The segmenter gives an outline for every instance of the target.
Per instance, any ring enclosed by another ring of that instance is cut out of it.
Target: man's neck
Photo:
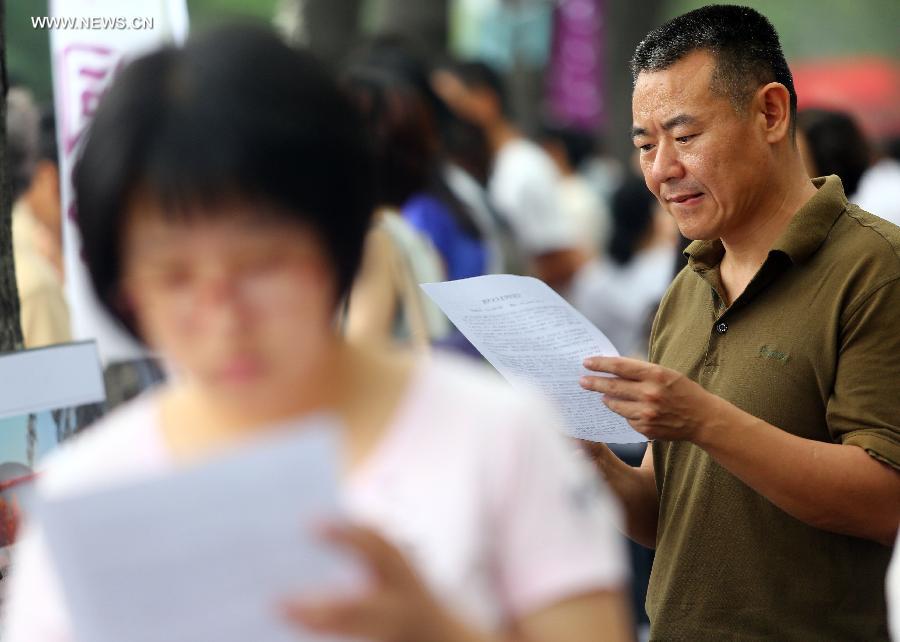
[[[787,227],[797,212],[817,191],[815,187],[805,173],[799,174],[792,172],[790,179],[782,181],[772,180],[763,198],[756,204],[754,216],[748,217],[744,224],[730,232],[721,239],[726,251],[725,256],[732,265],[748,268],[761,266],[772,246]]]
[[[799,209],[816,193],[816,189],[801,167],[792,167],[783,180],[772,179],[764,196],[755,207],[756,216],[748,217],[745,224],[723,236],[722,241],[725,251],[720,267],[721,277],[730,302],[738,297],[765,261],[771,248],[788,226]]]

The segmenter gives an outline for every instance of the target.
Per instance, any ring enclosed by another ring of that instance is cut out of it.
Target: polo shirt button
[[[724,322],[719,322],[715,327],[716,332],[719,334],[724,334],[726,333],[728,329],[728,325]]]

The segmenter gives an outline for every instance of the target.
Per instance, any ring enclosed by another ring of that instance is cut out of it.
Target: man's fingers
[[[636,381],[615,377],[593,376],[583,376],[580,380],[580,384],[584,389],[600,393],[614,398],[630,400],[634,401],[640,399],[640,383]]]
[[[639,402],[616,399],[607,397],[602,401],[609,409],[628,420],[631,425],[636,428],[635,423],[639,422],[644,420],[644,415],[646,406]]]
[[[585,358],[583,365],[586,369],[598,372],[608,373],[621,378],[639,381],[645,379],[654,366],[650,363],[640,360],[622,357],[607,357],[598,356]]]

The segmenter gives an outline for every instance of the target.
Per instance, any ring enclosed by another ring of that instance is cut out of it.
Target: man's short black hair
[[[309,54],[289,47],[267,28],[239,25],[217,29],[189,42],[183,49],[169,47],[135,60],[118,75],[98,106],[73,176],[85,259],[96,292],[109,310],[127,325],[129,320],[119,304],[121,234],[129,200],[137,189],[143,189],[160,202],[167,215],[182,217],[202,206],[205,215],[215,216],[219,204],[236,201],[268,206],[285,218],[310,227],[318,235],[335,271],[339,298],[347,292],[357,271],[374,204],[374,180],[371,148],[361,116],[324,67]]]
[[[730,5],[709,5],[676,17],[651,31],[637,46],[631,62],[632,75],[635,82],[640,73],[664,70],[694,51],[708,51],[714,56],[716,63],[711,90],[728,97],[737,110],[743,111],[754,92],[761,86],[770,82],[778,82],[786,87],[790,95],[791,131],[793,135],[796,118],[797,100],[791,72],[784,56],[776,30],[766,17],[749,7]]]

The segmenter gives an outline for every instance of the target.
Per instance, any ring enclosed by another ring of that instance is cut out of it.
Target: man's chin
[[[718,239],[719,235],[716,230],[694,225],[687,224],[683,225],[676,221],[680,234],[685,238],[691,241],[710,241]]]
[[[688,234],[682,233],[683,237],[690,241],[711,241],[718,240],[719,236],[712,234],[704,234],[698,233]]]
[[[718,231],[715,226],[711,224],[708,216],[702,216],[702,212],[686,212],[670,207],[666,207],[668,213],[674,222],[679,232],[683,237],[692,241],[699,240],[713,240],[719,238]]]

